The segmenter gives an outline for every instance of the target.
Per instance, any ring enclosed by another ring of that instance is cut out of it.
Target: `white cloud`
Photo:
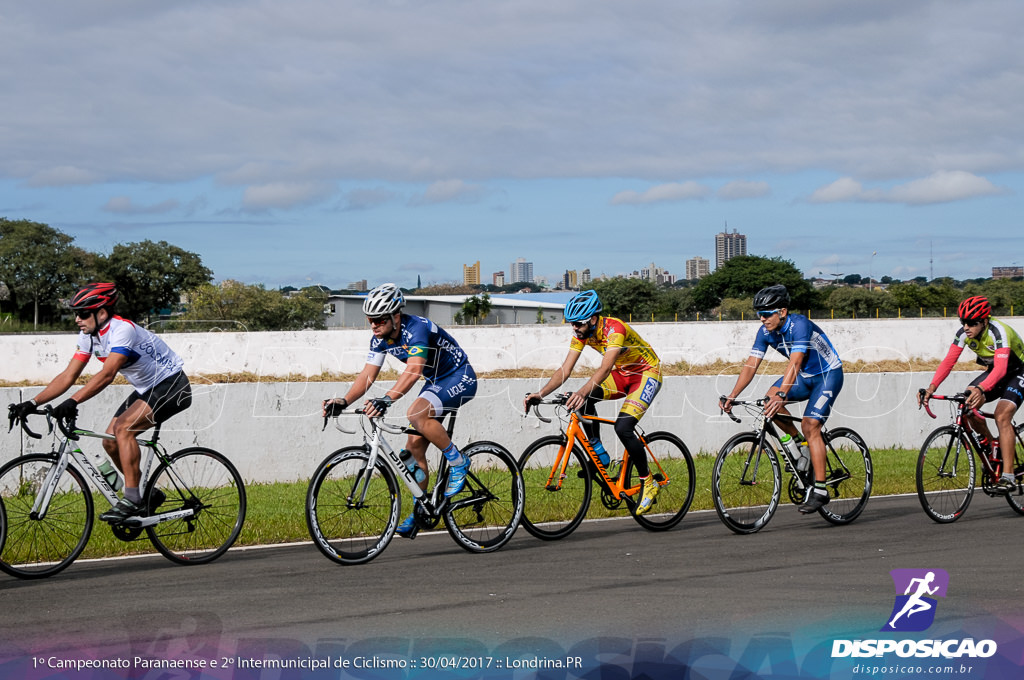
[[[256,186],[250,186],[245,190],[242,203],[243,211],[261,211],[271,209],[286,209],[304,206],[326,199],[333,193],[334,188],[326,183],[310,182],[278,182]]]
[[[941,171],[924,178],[919,179],[887,189],[865,189],[861,183],[847,176],[814,191],[808,200],[814,203],[855,202],[900,203],[911,205],[923,205],[950,202],[1006,193],[1005,189],[998,187],[985,178],[963,171]]]
[[[147,205],[138,205],[134,204],[131,198],[126,196],[117,196],[109,199],[102,209],[107,212],[122,214],[137,214],[135,215],[165,213],[174,210],[179,206],[179,202],[175,199],[169,199],[155,204]]]
[[[610,200],[613,205],[632,204],[644,204],[671,201],[678,201],[702,199],[708,196],[711,192],[710,188],[692,181],[680,183],[672,183],[655,186],[641,193],[631,190],[621,191]]]
[[[347,192],[345,210],[365,210],[385,204],[395,200],[399,196],[396,192],[386,188],[382,187],[371,189],[358,189]]]
[[[474,202],[480,199],[485,192],[484,186],[469,184],[461,180],[450,179],[435,182],[428,187],[423,194],[416,196],[410,201],[410,205],[429,205],[450,202]]]
[[[724,200],[735,200],[764,197],[771,194],[771,187],[767,182],[759,181],[747,181],[737,180],[728,183],[720,188],[717,193],[718,197]]]

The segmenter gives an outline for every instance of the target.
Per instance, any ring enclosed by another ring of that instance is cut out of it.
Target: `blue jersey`
[[[374,337],[371,341],[367,363],[382,367],[387,354],[404,363],[410,358],[421,357],[427,361],[422,375],[429,382],[436,382],[445,379],[469,364],[467,355],[453,338],[444,330],[427,318],[411,315],[401,314],[401,337],[395,342]]]
[[[789,314],[779,330],[771,331],[762,326],[757,335],[750,355],[763,360],[768,347],[772,347],[788,358],[795,352],[804,352],[804,358],[800,370],[800,375],[806,378],[823,374],[842,367],[842,363],[832,344],[819,327],[801,314]]]

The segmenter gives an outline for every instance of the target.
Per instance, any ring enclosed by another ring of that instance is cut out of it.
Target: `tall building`
[[[562,284],[562,288],[566,290],[575,290],[578,286],[578,273],[574,270],[566,270],[563,276]]]
[[[724,232],[717,234],[715,238],[716,252],[716,270],[721,267],[725,262],[734,257],[739,256],[745,256],[747,253],[746,236],[738,233],[734,228],[733,233]]]
[[[584,268],[579,274],[579,282],[581,286],[589,284],[591,281],[591,272],[589,268]]]
[[[675,283],[675,277],[671,275],[668,271],[662,268],[658,267],[652,262],[649,267],[641,269],[639,273],[639,278],[650,281],[658,285]]]
[[[517,258],[516,261],[510,264],[510,283],[518,283],[522,282],[533,283],[533,262],[528,262],[523,258]]]
[[[710,274],[710,260],[697,256],[686,261],[686,280],[697,280]]]
[[[463,265],[463,285],[480,285],[480,262],[478,261],[473,265]]]
[[[1020,277],[1024,276],[1024,267],[1018,266],[994,266],[992,269],[992,278],[996,279]]]
[[[506,272],[502,271],[492,273],[492,281],[494,286],[500,287],[505,285],[505,273]]]
[[[364,292],[368,290],[367,282],[368,281],[364,279],[359,281],[349,283],[346,289],[360,292]]]

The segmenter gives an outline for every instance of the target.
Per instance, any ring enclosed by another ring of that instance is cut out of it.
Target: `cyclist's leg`
[[[469,462],[461,453],[452,441],[440,419],[446,412],[454,412],[475,396],[477,389],[477,379],[472,367],[467,364],[463,369],[441,381],[426,385],[408,412],[411,423],[426,439],[440,449],[451,466],[448,486],[444,492],[447,497],[453,496],[462,489]],[[425,456],[421,463],[425,465]]]
[[[964,421],[965,426],[978,434],[983,444],[986,444],[994,438],[991,433],[985,418],[975,416],[972,410],[966,414]],[[986,403],[1002,395],[1005,389],[1006,380],[1004,377],[994,388],[994,389],[984,393]],[[969,386],[980,387],[980,384],[989,376],[989,371],[985,371],[972,380]]]
[[[1024,400],[1024,374],[1019,373],[1005,379],[1006,385],[996,402],[994,413],[999,433],[999,438],[1003,464],[1002,468],[1004,475],[1013,473],[1016,437],[1013,419]],[[994,391],[998,391],[1004,381],[1001,382]]]
[[[646,451],[635,432],[635,427],[651,405],[662,385],[660,371],[649,371],[636,376],[630,376],[629,388],[615,423],[615,431],[634,464],[639,477],[644,478],[650,474]]]
[[[807,404],[801,423],[802,434],[807,441],[816,483],[825,481],[827,451],[821,432],[825,422],[830,415],[835,400],[842,388],[844,380],[842,369],[838,368],[808,379],[798,378],[798,383],[806,393]]]
[[[787,402],[798,402],[807,399],[809,392],[808,386],[804,382],[802,378],[798,375],[796,383],[790,389],[787,394]],[[792,437],[799,439],[801,435],[800,431],[797,427],[795,421],[780,418],[773,421],[776,427]],[[781,386],[784,377],[779,377],[766,393],[766,398],[769,399],[776,394]],[[783,406],[779,411],[780,414],[787,415],[791,415],[787,407]]]

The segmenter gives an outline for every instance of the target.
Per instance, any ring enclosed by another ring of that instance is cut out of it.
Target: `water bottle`
[[[399,455],[400,459],[410,472],[417,483],[423,483],[426,479],[426,473],[418,464],[412,455],[411,452],[404,448],[400,450]]]
[[[600,440],[592,440],[591,444],[601,463],[606,469],[610,463],[610,456]]]
[[[790,435],[786,433],[781,434],[780,441],[784,449],[788,451],[793,460],[799,465],[800,452],[799,448]]]
[[[111,463],[109,459],[103,459],[97,466],[99,471],[103,476],[107,482],[115,491],[119,491],[123,485],[122,479],[115,467]]]
[[[799,455],[796,466],[798,471],[805,472],[811,468],[811,462],[808,445],[806,441],[802,441],[798,443]]]

